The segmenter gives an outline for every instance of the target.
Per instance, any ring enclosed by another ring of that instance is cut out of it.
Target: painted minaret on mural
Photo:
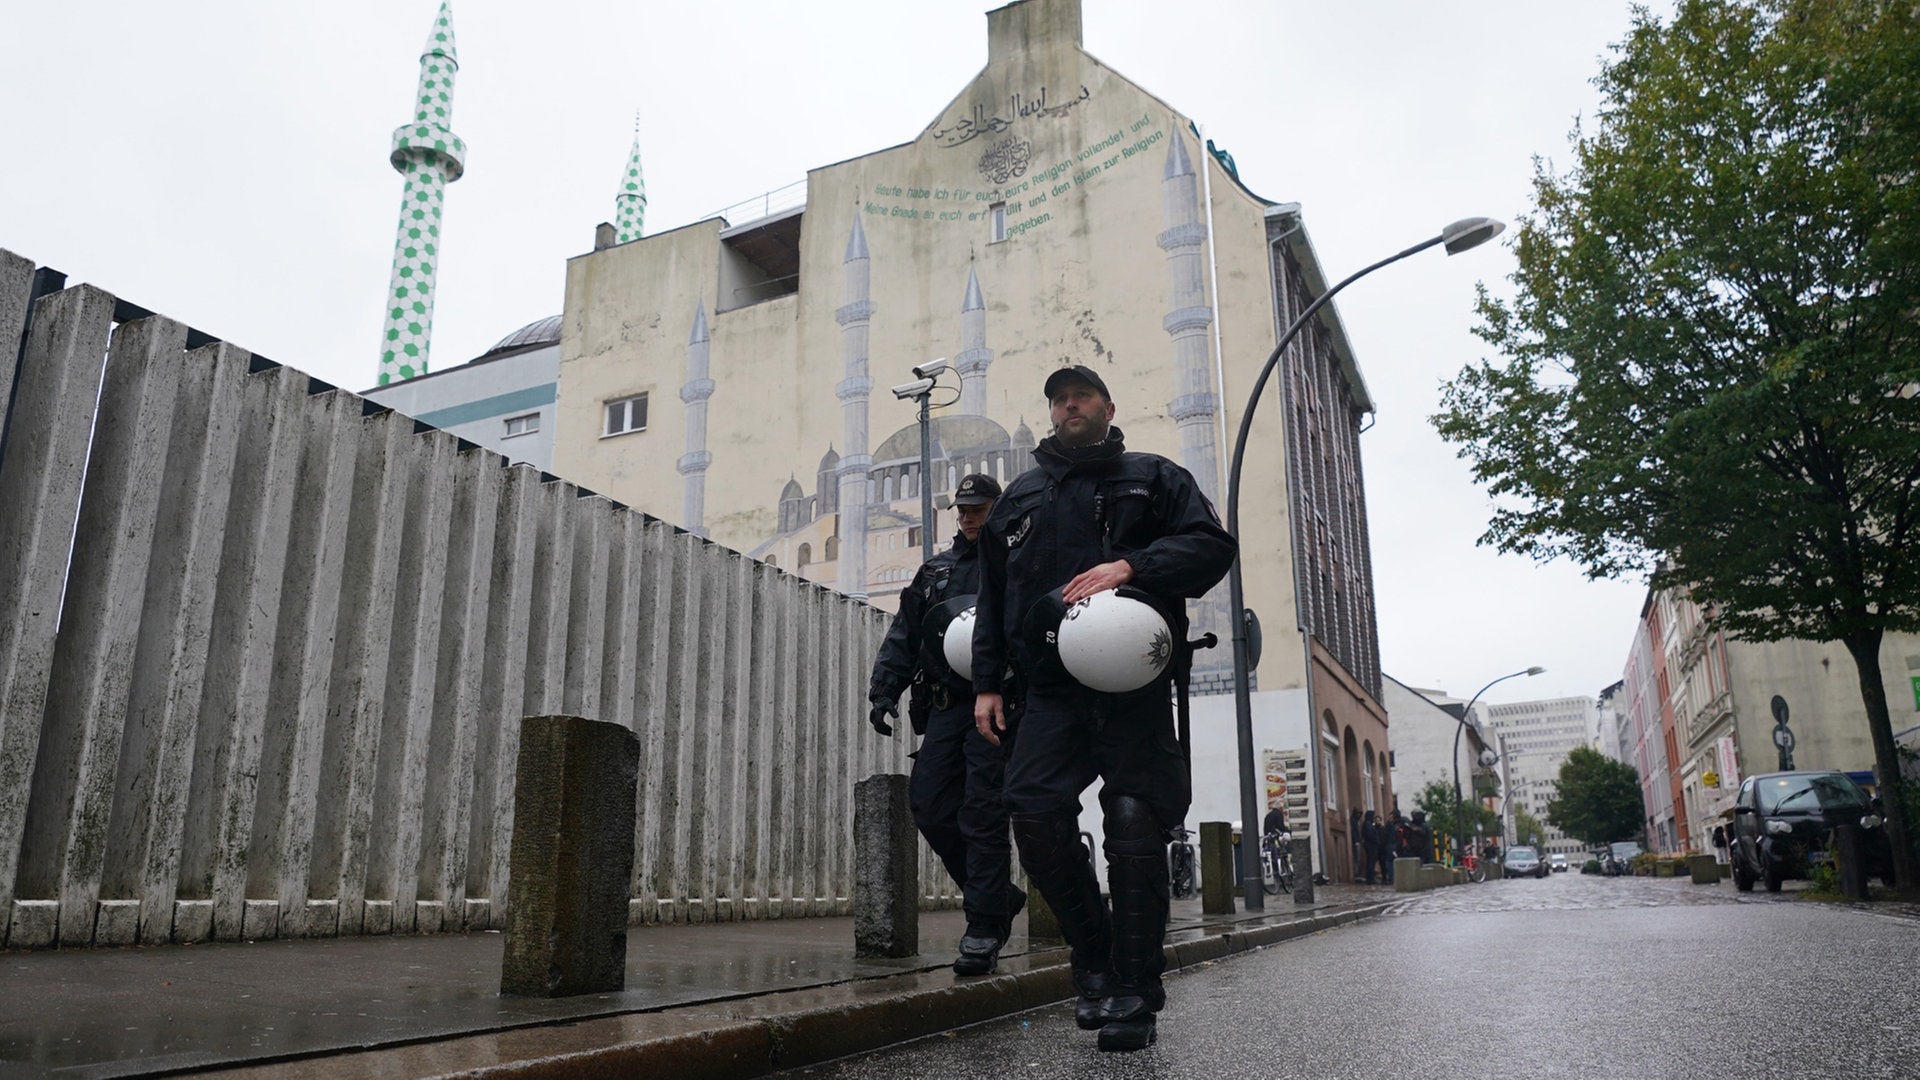
[[[642,238],[647,199],[638,138],[638,118],[628,162],[624,171],[618,196],[615,222],[617,243],[624,243]]]
[[[986,347],[986,311],[981,287],[971,261],[961,313],[961,350],[953,360],[961,380],[959,412],[964,415],[987,415],[987,371],[993,360],[993,352]]]
[[[462,177],[464,170],[465,145],[450,129],[453,88],[458,65],[449,0],[443,1],[421,57],[415,119],[394,130],[389,162],[405,179],[388,296],[388,308],[377,380],[380,386],[427,373],[445,185]]]
[[[1168,310],[1162,323],[1172,340],[1176,396],[1169,402],[1169,414],[1176,422],[1182,466],[1192,473],[1209,499],[1219,500],[1220,453],[1217,434],[1219,399],[1213,389],[1208,331],[1215,317],[1204,288],[1204,248],[1209,233],[1199,205],[1199,179],[1176,124],[1169,145],[1162,180],[1164,230],[1157,243],[1165,253],[1168,276]],[[1227,637],[1227,593],[1224,584],[1196,603],[1192,612],[1194,637],[1210,630]],[[1230,665],[1230,657],[1222,658],[1220,649],[1195,655],[1196,674]]]
[[[868,373],[869,325],[875,308],[870,298],[870,256],[862,224],[856,212],[844,259],[844,304],[835,313],[842,330],[844,377],[835,389],[843,410],[843,433],[845,450],[838,463],[840,540],[836,588],[846,595],[864,599],[867,595],[867,510],[871,459],[868,447],[868,406],[872,380]]]
[[[696,536],[707,536],[704,520],[705,475],[713,456],[707,449],[707,401],[714,393],[715,383],[709,376],[709,331],[702,301],[696,308],[686,353],[686,380],[679,391],[686,410],[685,453],[678,459],[677,468],[684,478],[682,525]]]

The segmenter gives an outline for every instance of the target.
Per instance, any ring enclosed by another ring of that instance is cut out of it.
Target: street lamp
[[[1286,347],[1328,301],[1352,282],[1376,270],[1439,244],[1452,256],[1489,240],[1505,228],[1501,221],[1480,217],[1459,220],[1445,227],[1440,234],[1353,273],[1320,295],[1288,326],[1260,372],[1243,413],[1234,446],[1227,490],[1227,531],[1239,540],[1239,488],[1247,441],[1258,402]],[[1240,557],[1236,556],[1229,573],[1239,771],[1241,775],[1242,820],[1250,825],[1242,830],[1241,843],[1242,890],[1247,910],[1259,910],[1265,907],[1259,864],[1258,834],[1251,824],[1259,819],[1253,745],[1248,622]]]
[[[948,360],[941,358],[913,368],[916,381],[891,387],[891,391],[898,400],[917,400],[920,435],[920,489],[922,509],[922,540],[923,562],[933,558],[935,526],[932,492],[930,450],[930,396],[939,387],[938,376],[951,369]]]
[[[1543,667],[1533,666],[1524,670],[1499,677],[1486,684],[1469,700],[1458,721],[1453,750],[1453,761],[1455,796],[1454,825],[1456,856],[1457,861],[1462,852],[1465,831],[1461,817],[1463,802],[1459,766],[1459,744],[1461,733],[1465,730],[1473,706],[1482,695],[1493,686],[1503,681],[1522,676],[1535,676],[1546,671]],[[1489,765],[1493,762],[1483,760],[1482,765]]]

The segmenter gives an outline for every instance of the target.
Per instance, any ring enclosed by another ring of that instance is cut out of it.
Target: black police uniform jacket
[[[974,636],[973,685],[976,692],[1001,692],[1008,661],[1031,681],[1049,680],[1027,641],[1026,618],[1033,603],[1095,565],[1124,558],[1134,570],[1129,584],[1178,608],[1178,600],[1202,596],[1227,574],[1238,547],[1188,471],[1160,455],[1125,451],[1121,429],[1112,427],[1105,441],[1092,447],[1067,448],[1050,436],[1035,448],[1036,467],[1010,482],[996,503],[980,535],[980,585]]]
[[[938,553],[922,565],[901,595],[897,612],[877,655],[871,675],[868,700],[894,702],[909,685],[928,686],[944,674],[951,689],[965,695],[967,687],[949,674],[944,663],[928,664],[922,651],[933,644],[923,641],[923,625],[930,610],[947,599],[978,592],[979,582],[978,547],[962,533],[956,533],[948,550]],[[915,678],[930,666],[938,671],[925,671],[926,679]]]

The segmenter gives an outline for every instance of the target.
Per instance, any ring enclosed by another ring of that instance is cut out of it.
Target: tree
[[[1879,656],[1885,633],[1920,631],[1920,177],[1920,16],[1906,0],[1683,0],[1669,23],[1642,10],[1596,79],[1604,100],[1590,132],[1576,127],[1568,172],[1536,163],[1534,207],[1516,229],[1515,296],[1507,302],[1480,291],[1478,333],[1505,357],[1469,366],[1447,385],[1435,426],[1470,462],[1497,502],[1484,542],[1541,559],[1569,557],[1593,577],[1646,575],[1654,588],[1682,588],[1737,639],[1841,641],[1853,658],[1881,781],[1896,803],[1902,787]],[[1920,888],[1905,821],[1889,816],[1899,886]]]
[[[1643,807],[1637,769],[1609,758],[1589,746],[1579,746],[1570,751],[1560,767],[1557,794],[1547,802],[1547,822],[1592,847],[1630,838],[1639,830]]]
[[[1454,850],[1453,839],[1462,834],[1456,831],[1456,820],[1464,821],[1466,834],[1470,836],[1477,824],[1484,835],[1498,835],[1500,827],[1498,817],[1470,798],[1462,804],[1460,819],[1455,818],[1455,791],[1449,779],[1434,779],[1423,787],[1414,798],[1415,806],[1424,811],[1429,825],[1437,837],[1446,837],[1443,848],[1450,852]]]
[[[1536,838],[1542,836],[1543,830],[1538,820],[1523,806],[1515,806],[1514,811],[1514,827],[1515,843],[1530,846],[1536,843]]]

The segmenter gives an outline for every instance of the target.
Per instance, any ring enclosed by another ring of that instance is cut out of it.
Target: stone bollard
[[[639,741],[633,732],[618,725],[568,715],[524,718],[520,729],[501,993],[511,995],[553,997],[623,990],[630,883],[633,871]]]
[[[1421,891],[1423,887],[1421,879],[1421,861],[1416,857],[1403,857],[1394,859],[1394,887],[1396,892],[1414,892]]]
[[[854,884],[853,907],[856,957],[895,958],[918,955],[918,846],[908,798],[908,776],[901,774],[877,774],[854,784]]]
[[[1293,900],[1298,905],[1315,903],[1315,898],[1311,854],[1311,840],[1306,838],[1296,837],[1290,841],[1291,851],[1291,859],[1294,870]]]
[[[1834,843],[1831,855],[1837,862],[1839,888],[1843,895],[1853,900],[1867,900],[1869,888],[1863,849],[1863,829],[1858,823],[1848,822],[1837,826],[1834,831]]]
[[[1234,879],[1234,855],[1231,825],[1225,822],[1201,822],[1199,831],[1200,841],[1199,861],[1201,881],[1202,913],[1210,915],[1231,914],[1235,912],[1234,899],[1240,883]]]
[[[1691,855],[1688,860],[1692,884],[1717,884],[1721,877],[1719,864],[1713,855],[1709,854]]]
[[[1420,872],[1421,890],[1429,890],[1439,888],[1451,883],[1451,872],[1447,867],[1434,863],[1423,863]]]

